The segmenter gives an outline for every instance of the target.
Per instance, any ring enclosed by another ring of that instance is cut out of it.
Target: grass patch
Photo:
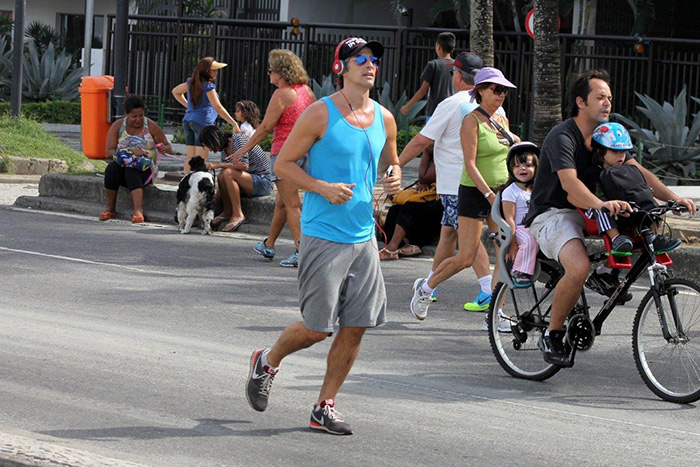
[[[104,161],[90,160],[61,141],[53,135],[47,132],[40,123],[23,117],[16,119],[3,114],[0,118],[0,154],[7,156],[61,159],[68,164],[71,173],[89,173],[79,167],[87,161],[98,171],[103,171],[106,166]]]

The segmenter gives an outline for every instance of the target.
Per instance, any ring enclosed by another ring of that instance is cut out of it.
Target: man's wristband
[[[483,195],[487,199],[491,197],[491,196],[495,194],[494,193],[493,191],[489,191]]]

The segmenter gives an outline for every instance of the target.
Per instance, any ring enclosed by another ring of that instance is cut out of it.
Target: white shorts
[[[576,209],[567,209],[551,208],[534,219],[529,229],[531,234],[535,237],[540,247],[540,249],[548,258],[559,261],[559,254],[564,245],[573,239],[580,239],[582,242],[584,238],[584,230],[585,226],[583,218]]]

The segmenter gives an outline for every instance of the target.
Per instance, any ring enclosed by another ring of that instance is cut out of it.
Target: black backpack
[[[648,210],[658,206],[653,196],[651,188],[647,184],[641,171],[636,166],[623,164],[614,166],[603,170],[600,175],[600,184],[602,192],[608,200],[620,200],[636,203],[642,210]]]

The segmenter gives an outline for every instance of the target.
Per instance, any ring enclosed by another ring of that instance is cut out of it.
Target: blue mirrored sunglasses
[[[379,66],[380,59],[374,56],[360,55],[354,57],[353,58],[355,62],[358,66],[361,66],[365,64],[368,58],[369,58],[370,62],[375,66]]]

